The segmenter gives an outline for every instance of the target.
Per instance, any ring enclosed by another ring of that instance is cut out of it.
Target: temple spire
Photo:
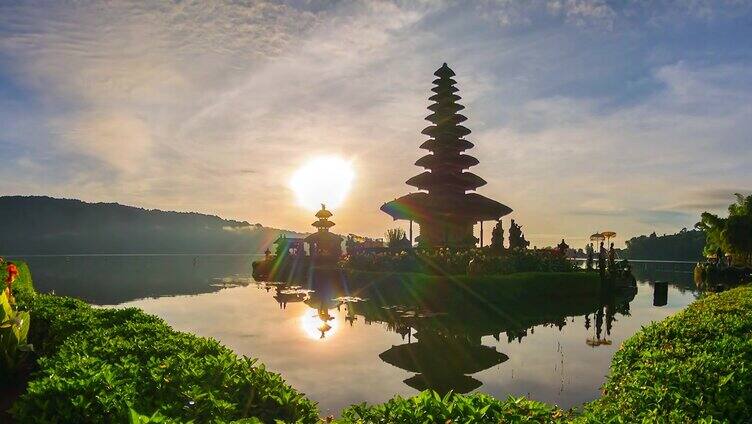
[[[310,225],[314,226],[320,232],[325,231],[329,231],[329,228],[333,227],[336,224],[328,219],[334,215],[328,210],[327,211],[325,204],[321,203],[321,209],[314,216],[319,219]]]
[[[429,246],[472,246],[478,241],[473,235],[473,225],[479,221],[497,220],[511,212],[511,208],[473,192],[487,182],[467,169],[480,163],[475,157],[462,153],[475,146],[464,138],[472,132],[463,124],[468,119],[458,112],[464,109],[454,80],[455,72],[445,63],[433,73],[437,77],[433,82],[432,95],[428,98],[432,103],[428,108],[431,113],[425,118],[431,124],[421,132],[430,138],[419,146],[429,152],[414,163],[422,168],[426,171],[409,179],[405,182],[421,191],[409,194],[384,204],[380,209],[396,219],[405,219],[417,222],[420,227],[420,243]]]
[[[468,118],[456,112],[465,108],[457,102],[462,98],[457,94],[456,81],[450,77],[456,74],[445,64],[434,73],[438,77],[434,82],[432,90],[435,94],[428,98],[434,103],[427,108],[433,112],[425,118],[432,124],[425,128],[421,133],[432,137],[420,146],[431,153],[419,159],[415,164],[429,170],[408,180],[407,184],[422,190],[441,193],[464,193],[468,190],[474,190],[486,183],[483,179],[472,173],[464,171],[479,163],[476,158],[460,153],[474,146],[463,138],[472,132],[461,124]]]

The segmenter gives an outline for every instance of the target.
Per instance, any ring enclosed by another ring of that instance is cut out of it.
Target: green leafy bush
[[[471,271],[473,275],[502,275],[523,272],[567,272],[575,270],[574,264],[554,250],[507,250],[500,254],[488,248],[478,249],[445,249],[417,250],[412,253],[402,252],[388,252],[366,253],[345,256],[339,264],[343,269],[380,272],[417,272],[441,275],[464,275]]]
[[[318,422],[318,413],[315,404],[287,385],[279,375],[267,371],[254,360],[238,356],[214,340],[175,331],[160,319],[136,309],[98,309],[76,299],[34,293],[30,283],[18,286],[19,307],[33,311],[35,319],[28,338],[38,345],[38,370],[29,383],[28,389],[14,405],[13,414],[17,421],[27,423],[68,422],[124,422],[138,418],[142,422],[172,423],[177,422],[273,422],[278,419],[287,422]],[[141,415],[131,411],[145,411],[152,415]]]
[[[0,373],[1,381],[6,381],[17,372],[19,366],[32,349],[31,345],[27,343],[27,336],[30,324],[30,314],[25,311],[17,311],[11,304],[7,290],[3,290],[0,294]]]
[[[14,381],[14,377],[18,377],[28,355],[33,349],[33,345],[27,342],[27,336],[29,331],[31,318],[29,312],[19,309],[15,295],[19,293],[23,296],[31,292],[29,281],[28,270],[25,264],[16,265],[19,270],[19,274],[12,283],[12,292],[6,288],[7,270],[6,266],[0,266],[0,383]]]
[[[565,422],[568,416],[564,411],[552,406],[523,398],[508,397],[504,402],[483,394],[462,395],[448,394],[443,397],[432,391],[424,391],[418,395],[407,399],[397,396],[383,404],[370,406],[364,403],[351,406],[342,412],[342,418],[336,421],[341,424],[400,423],[408,424],[439,423],[552,423]]]
[[[585,422],[710,422],[714,420],[729,422],[744,422],[752,416],[752,287],[746,286],[702,298],[674,316],[645,328],[626,341],[613,358],[610,375],[604,387],[603,397],[586,405],[585,412],[578,420]]]

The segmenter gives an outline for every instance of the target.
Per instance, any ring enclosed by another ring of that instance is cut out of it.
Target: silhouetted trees
[[[705,232],[698,230],[688,230],[685,228],[675,234],[659,236],[654,232],[648,236],[642,235],[638,237],[634,237],[626,241],[627,248],[624,253],[630,259],[671,260],[679,260],[694,261],[699,260],[703,257],[702,253],[705,242]]]
[[[718,252],[731,254],[735,263],[739,264],[748,265],[752,263],[752,195],[744,196],[736,192],[737,201],[728,207],[729,214],[727,218],[723,218],[705,211],[701,216],[701,221],[694,226],[706,234],[706,242],[704,248],[705,254],[712,254]]]

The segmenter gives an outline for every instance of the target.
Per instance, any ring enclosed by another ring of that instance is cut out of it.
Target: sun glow
[[[308,338],[315,340],[324,340],[328,337],[331,338],[337,331],[339,327],[338,320],[329,314],[328,311],[324,314],[320,313],[313,309],[308,309],[300,319],[300,324],[301,328]]]
[[[341,158],[334,156],[326,156],[312,159],[296,171],[290,180],[290,187],[294,192],[297,200],[300,205],[312,211],[318,210],[322,203],[332,210],[342,204],[350,190],[355,176],[351,163]]]

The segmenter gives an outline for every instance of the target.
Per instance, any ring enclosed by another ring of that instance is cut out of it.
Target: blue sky
[[[479,192],[509,205],[535,245],[553,244],[563,237],[578,246],[594,231],[610,229],[625,236],[691,227],[702,210],[723,210],[735,193],[752,191],[752,2],[740,0],[609,1],[597,0],[485,0],[468,2],[316,1],[285,2],[4,2],[0,4],[0,194],[38,194],[131,204],[153,208],[200,211],[285,228],[308,230],[309,212],[296,207],[287,183],[294,170],[314,155],[335,154],[353,160],[357,174],[354,192],[335,214],[336,230],[378,236],[394,223],[377,209],[384,202],[410,191],[403,181],[421,171],[412,164],[418,157],[434,69],[446,61],[455,71],[475,149],[470,152],[482,162],[472,170],[489,182]]]

